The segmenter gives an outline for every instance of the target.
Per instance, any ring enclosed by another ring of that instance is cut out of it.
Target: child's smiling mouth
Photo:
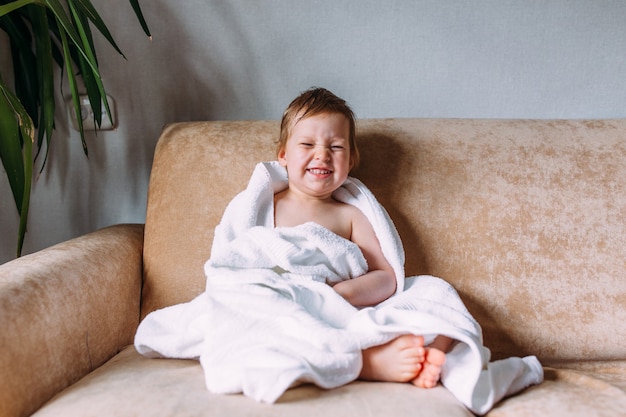
[[[332,174],[333,171],[331,170],[319,168],[309,168],[307,171],[312,174],[315,175],[328,175]]]

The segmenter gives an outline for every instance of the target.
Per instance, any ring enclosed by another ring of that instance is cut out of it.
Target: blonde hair
[[[356,125],[354,113],[345,101],[326,89],[314,87],[303,92],[290,103],[283,114],[280,131],[280,135],[277,144],[277,154],[283,151],[291,134],[292,127],[303,119],[313,116],[325,113],[336,113],[344,115],[349,123],[349,142],[351,167],[356,167],[360,161],[359,153],[356,143]]]

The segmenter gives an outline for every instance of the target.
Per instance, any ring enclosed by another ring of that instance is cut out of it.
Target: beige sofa
[[[433,274],[453,283],[471,312],[483,326],[485,342],[495,358],[536,354],[545,366],[545,382],[499,403],[488,416],[625,416],[626,407],[626,120],[594,120],[590,121],[385,119],[360,121],[358,137],[363,163],[353,174],[369,186],[392,216],[406,247],[406,275]],[[255,162],[273,159],[279,122],[271,121],[174,123],[165,129],[157,147],[150,182],[146,225],[115,225],[0,266],[0,416],[239,416],[466,416],[471,414],[443,387],[423,391],[408,384],[358,382],[327,391],[308,385],[290,390],[274,405],[261,404],[240,395],[220,396],[206,391],[201,368],[197,361],[143,358],[131,346],[138,323],[151,310],[187,301],[204,290],[203,264],[208,257],[214,228],[229,200],[245,186]]]

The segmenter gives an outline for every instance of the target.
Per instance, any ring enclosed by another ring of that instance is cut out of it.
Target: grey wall
[[[153,147],[164,124],[175,121],[231,119],[277,119],[294,95],[311,86],[325,86],[348,100],[359,117],[564,118],[603,118],[626,117],[626,24],[626,2],[619,0],[455,0],[322,0],[306,1],[284,0],[153,0],[141,2],[155,38],[150,42],[143,35],[126,0],[94,0],[129,60],[123,60],[99,39],[101,65],[105,83],[116,104],[119,127],[114,131],[88,134],[90,158],[83,157],[78,134],[69,128],[65,111],[59,111],[53,147],[47,166],[34,187],[25,254],[116,222],[143,222]],[[0,177],[0,263],[13,258],[18,219],[4,174]],[[6,65],[6,39],[1,38],[2,66]]]

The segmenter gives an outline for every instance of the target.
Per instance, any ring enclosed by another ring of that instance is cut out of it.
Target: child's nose
[[[329,147],[319,145],[321,146],[316,146],[315,153],[315,158],[317,159],[327,161],[330,157],[330,151]]]

